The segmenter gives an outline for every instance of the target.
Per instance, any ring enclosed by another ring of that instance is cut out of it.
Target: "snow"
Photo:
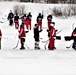
[[[71,35],[72,29],[73,31],[72,24],[76,22],[75,20],[76,18],[75,16],[63,19],[64,18],[57,18],[53,16],[53,20],[56,24],[55,28],[59,30],[63,29],[62,30],[59,34],[56,35],[60,35],[62,39],[63,40],[56,40],[55,45],[57,49],[53,51],[48,50],[46,49],[45,51],[44,46],[46,44],[41,42],[48,39],[46,29],[43,29],[43,32],[40,33],[40,37],[44,39],[42,39],[40,40],[40,44],[41,50],[34,50],[34,45],[33,30],[30,31],[27,34],[25,46],[26,48],[25,50],[21,50],[19,49],[20,47],[20,42],[17,48],[16,49],[12,49],[16,46],[18,39],[18,30],[16,30],[14,26],[10,26],[7,24],[9,24],[6,18],[8,14],[10,9],[13,9],[13,6],[17,4],[25,4],[25,7],[26,5],[28,11],[27,12],[31,11],[33,15],[32,25],[34,25],[36,22],[36,17],[40,11],[41,12],[42,10],[46,11],[45,14],[45,16],[43,20],[43,27],[47,27],[47,22],[46,17],[48,13],[47,12],[47,11],[50,7],[51,5],[51,9],[56,5],[54,4],[43,4],[29,3],[25,3],[9,2],[0,2],[0,20],[2,21],[6,21],[4,23],[0,23],[0,27],[2,31],[3,35],[2,40],[2,49],[0,51],[0,75],[54,75],[52,74],[57,75],[63,75],[61,74],[66,75],[66,74],[75,75],[76,73],[76,51],[71,48],[70,49],[66,49],[66,46],[70,46],[71,45],[73,41],[69,41],[69,42],[64,41],[64,36],[69,35]],[[6,19],[3,20],[2,17]],[[28,45],[30,49],[27,48]],[[33,29],[33,27],[31,28]]]

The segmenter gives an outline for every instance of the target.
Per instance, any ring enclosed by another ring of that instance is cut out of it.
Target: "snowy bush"
[[[59,6],[55,6],[52,11],[52,14],[56,16],[56,17],[61,16],[71,16],[76,15],[76,5],[72,4],[71,6],[71,4],[66,6],[64,5],[63,7]]]
[[[53,9],[53,13],[52,14],[56,16],[62,16],[62,12],[60,7],[54,7]]]
[[[72,4],[71,6],[70,4],[70,7],[72,11],[72,15],[76,15],[76,5]]]
[[[17,11],[20,16],[26,13],[26,9],[24,5],[16,5],[13,7],[14,15]]]

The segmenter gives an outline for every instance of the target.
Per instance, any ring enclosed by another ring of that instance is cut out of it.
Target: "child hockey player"
[[[21,18],[21,19],[24,24],[25,26],[26,24],[26,29],[28,29],[28,25],[27,16],[25,13]]]
[[[43,16],[40,12],[39,15],[37,16],[37,20],[38,28],[39,26],[41,31],[42,29],[42,22]]]
[[[48,49],[50,50],[54,50],[55,48],[54,44],[55,44],[56,35],[56,31],[54,27],[55,25],[55,23],[53,21],[51,25],[49,28],[48,32],[49,42]]]
[[[26,34],[28,31],[25,31],[24,24],[23,22],[20,26],[19,35],[20,42],[21,44],[21,48],[19,49],[25,49],[24,45]]]
[[[48,27],[49,28],[52,22],[52,15],[48,15],[47,17],[47,21]]]
[[[19,27],[19,17],[17,12],[14,18],[15,28],[18,29]]]
[[[9,25],[12,26],[13,25],[13,21],[14,15],[12,11],[10,9],[10,13],[8,14],[8,18],[7,18],[9,21]]]
[[[27,15],[28,27],[29,29],[29,26],[31,31],[31,26],[32,16],[30,11],[28,15]]]
[[[72,48],[76,50],[76,28],[75,28],[72,33],[72,36],[71,36],[74,42],[73,41],[73,45]]]
[[[35,47],[33,48],[38,49],[40,49],[39,44],[39,40],[40,42],[39,37],[39,33],[43,30],[39,30],[38,26],[39,25],[35,24],[34,29],[34,35],[35,43]]]
[[[0,30],[0,50],[1,48],[1,41],[2,35],[1,28]]]
[[[76,50],[76,27],[73,31],[71,36],[66,36],[64,37],[66,42],[67,41],[73,40],[74,41],[73,44],[74,45],[72,45],[69,47],[66,48],[70,48],[72,46],[72,48]]]

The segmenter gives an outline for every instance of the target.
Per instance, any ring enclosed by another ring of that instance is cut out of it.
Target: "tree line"
[[[76,0],[0,0],[3,1],[16,1],[23,2],[27,2],[40,3],[61,3],[66,4],[64,3],[72,4],[76,4]]]

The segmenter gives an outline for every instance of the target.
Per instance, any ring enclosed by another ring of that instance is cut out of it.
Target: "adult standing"
[[[39,44],[40,40],[39,37],[40,39],[39,33],[43,30],[39,30],[39,28],[37,24],[35,24],[34,29],[34,35],[35,43],[35,47],[33,48],[38,49],[40,49]]]

